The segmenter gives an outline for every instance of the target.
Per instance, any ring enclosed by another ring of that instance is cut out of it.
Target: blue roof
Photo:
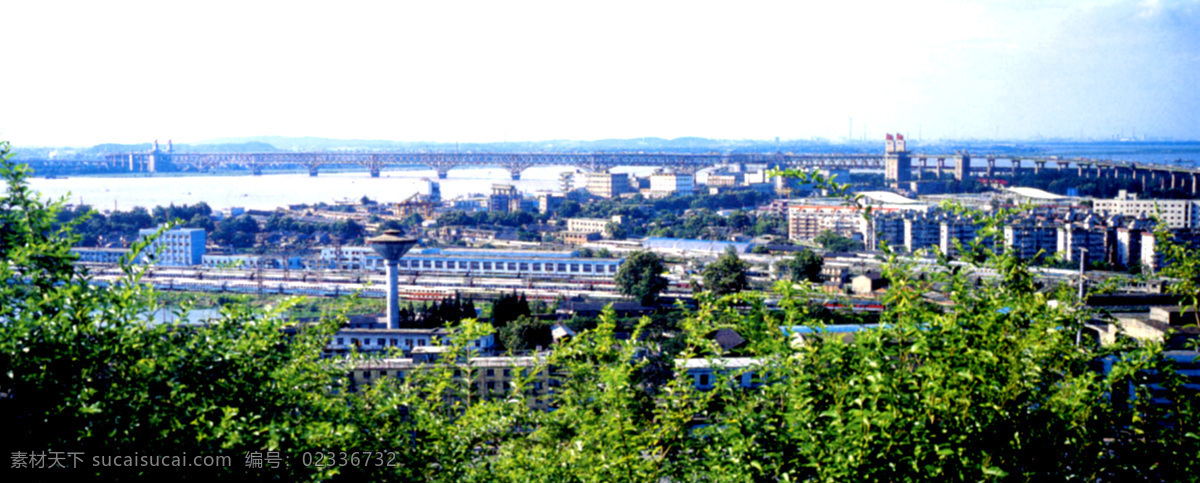
[[[822,329],[812,326],[803,326],[779,327],[785,335],[791,335],[792,332],[799,334],[830,333],[852,333],[861,331],[870,328],[874,328],[878,326],[874,324],[867,325],[857,324],[829,324]]]
[[[720,253],[725,251],[727,246],[733,246],[738,253],[748,253],[753,246],[753,243],[747,242],[729,242],[702,240],[669,238],[657,237],[650,237],[645,240],[643,244],[643,248],[652,249],[656,248],[663,249],[668,249],[692,251],[703,251]]]

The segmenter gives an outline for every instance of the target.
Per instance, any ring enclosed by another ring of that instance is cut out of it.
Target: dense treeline
[[[174,326],[145,322],[153,293],[137,280],[141,268],[130,267],[126,283],[95,287],[75,272],[69,250],[79,235],[53,228],[60,205],[45,205],[24,187],[26,173],[6,161],[0,168],[10,187],[0,206],[0,290],[0,418],[5,429],[4,451],[78,451],[87,455],[233,455],[231,468],[86,468],[75,471],[105,479],[334,479],[414,481],[656,481],[1139,480],[1172,481],[1194,479],[1200,467],[1200,433],[1195,394],[1165,360],[1161,346],[1121,340],[1106,348],[1076,341],[1076,333],[1094,316],[1066,291],[1040,292],[1025,264],[993,252],[980,262],[1001,276],[980,290],[964,271],[947,269],[922,279],[896,258],[884,270],[891,281],[879,327],[857,333],[852,342],[833,336],[789,337],[790,326],[819,329],[832,320],[809,308],[806,284],[780,283],[779,309],[769,309],[759,295],[742,293],[701,298],[697,309],[677,323],[678,354],[714,368],[703,391],[692,389],[699,381],[663,353],[660,340],[641,336],[655,320],[643,319],[630,337],[620,337],[610,310],[595,325],[558,346],[532,371],[514,371],[514,384],[495,397],[472,397],[466,344],[493,329],[468,320],[456,326],[442,362],[349,392],[345,362],[320,360],[317,355],[339,323],[331,321],[285,336],[283,320],[238,305],[226,307],[219,320],[206,325]],[[332,452],[395,451],[390,467],[360,463],[318,467],[299,462],[305,452]],[[1164,237],[1165,254],[1190,301],[1195,302],[1200,254],[1174,246]],[[707,336],[719,328],[735,328],[746,340],[740,351],[754,360],[732,360]],[[245,468],[248,452],[277,451],[289,460],[279,467]],[[944,310],[921,297],[936,284],[950,294],[954,310]],[[532,410],[533,398],[546,398],[555,411]],[[536,388],[543,372],[552,372],[557,383]],[[20,479],[41,479],[45,473],[18,469]],[[1000,219],[992,219],[983,231],[996,230]]]

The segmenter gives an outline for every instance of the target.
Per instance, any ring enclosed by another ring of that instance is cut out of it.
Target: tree
[[[702,274],[705,288],[717,295],[725,295],[745,291],[748,287],[747,275],[748,265],[739,258],[734,248],[730,245],[719,259],[705,268]]]
[[[492,325],[497,329],[501,329],[511,322],[523,316],[529,316],[532,314],[526,298],[523,294],[518,297],[515,293],[501,296],[492,306]]]
[[[785,276],[793,282],[807,281],[815,283],[822,283],[822,278],[821,273],[824,259],[808,248],[805,248],[800,251],[792,258],[788,259],[784,262]]]
[[[856,240],[839,235],[830,230],[824,230],[813,240],[817,243],[830,252],[848,252],[861,250],[864,248],[862,243]]]
[[[558,217],[563,218],[572,218],[579,214],[582,208],[579,202],[574,200],[569,199],[563,201],[559,206],[557,210]]]
[[[666,289],[669,281],[662,275],[666,270],[660,257],[652,252],[644,251],[639,251],[631,254],[621,265],[615,278],[615,282],[620,292],[637,300],[643,305],[652,305],[656,302],[658,295]]]
[[[223,309],[218,320],[202,325],[153,324],[147,317],[156,307],[153,290],[141,281],[146,267],[124,263],[120,280],[104,287],[92,284],[85,270],[76,268],[70,249],[78,239],[71,222],[55,228],[55,218],[65,201],[44,202],[27,188],[28,168],[10,162],[7,143],[0,143],[0,173],[9,188],[0,199],[0,281],[0,355],[0,426],[4,427],[3,449],[10,454],[23,448],[69,448],[87,455],[233,454],[272,447],[282,451],[315,450],[322,439],[331,444],[354,444],[353,438],[337,435],[347,427],[331,417],[353,417],[328,395],[340,376],[318,360],[319,351],[337,325],[334,321],[284,336],[282,310],[265,312],[234,304]],[[78,470],[108,479],[162,479],[166,475],[206,479],[230,479],[241,472],[234,468],[93,468]],[[311,479],[321,472],[293,466],[265,470],[263,475],[281,479]],[[321,419],[333,422],[325,436],[317,436]],[[152,240],[137,242],[131,251],[136,254]]]
[[[527,315],[523,315],[510,322],[498,331],[498,336],[505,348],[515,351],[530,351],[539,348],[549,348],[552,342],[551,327],[549,323],[541,320],[535,319]]]

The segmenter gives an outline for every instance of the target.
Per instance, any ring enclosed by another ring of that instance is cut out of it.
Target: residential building
[[[592,233],[605,233],[609,223],[615,223],[620,224],[623,219],[620,215],[614,216],[610,219],[600,218],[572,218],[567,220],[567,230],[571,232]]]
[[[695,180],[693,175],[681,173],[670,173],[668,174],[655,174],[650,176],[650,188],[651,196],[662,197],[669,196],[674,194],[683,195],[689,195],[694,193],[695,189]]]
[[[912,217],[905,217],[903,221],[903,236],[905,249],[911,253],[921,249],[925,249],[936,248],[940,246],[941,235],[940,222],[931,217],[923,216],[916,216]]]
[[[142,251],[138,259],[163,266],[189,266],[200,265],[205,251],[206,235],[204,229],[194,228],[179,228],[166,231]],[[153,228],[138,230],[139,240],[153,235],[159,230]]]
[[[634,191],[630,183],[629,176],[623,173],[593,172],[586,174],[586,190],[593,195],[605,198],[611,198],[618,197],[622,194]]]
[[[581,232],[567,231],[562,233],[562,238],[564,243],[572,245],[582,245],[591,242],[600,240],[601,237],[599,233],[593,232]]]
[[[859,209],[850,206],[836,205],[794,204],[788,208],[789,239],[800,241],[812,240],[822,232],[827,230],[846,237],[852,237],[865,231],[867,223]]]
[[[1045,222],[1025,223],[1018,222],[1004,226],[1004,238],[1005,250],[1014,252],[1017,257],[1027,260],[1033,259],[1041,252],[1045,258],[1057,254],[1057,230],[1055,226],[1046,224]]]
[[[1135,218],[1152,218],[1158,213],[1167,226],[1173,229],[1183,229],[1200,228],[1200,200],[1152,200],[1138,199],[1137,195],[1121,190],[1116,198],[1111,200],[1097,199],[1093,201],[1093,212],[1111,215],[1122,215]]]
[[[1085,263],[1089,264],[1095,262],[1106,261],[1108,257],[1106,228],[1100,226],[1096,226],[1085,223],[1072,223],[1057,227],[1057,251],[1060,257],[1067,261],[1078,262],[1082,253],[1085,258]],[[1081,249],[1086,249],[1086,252],[1081,252]]]

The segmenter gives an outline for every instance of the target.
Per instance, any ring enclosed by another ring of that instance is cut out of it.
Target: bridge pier
[[[943,171],[945,167],[945,158],[937,158],[936,166],[936,170],[937,178],[940,179],[943,175]]]
[[[1043,170],[1045,166],[1045,162],[1043,161],[1035,161],[1034,164],[1034,172],[1035,176],[1040,175],[1041,171]]]
[[[520,180],[521,178],[521,170],[517,169],[513,170],[510,170],[511,181],[512,180]]]
[[[261,176],[262,174],[262,168],[259,166],[256,166],[252,167],[252,175],[255,176]]]
[[[1171,171],[1170,176],[1170,189],[1172,190],[1176,189],[1177,185],[1176,186],[1177,178],[1176,173]]]
[[[316,166],[310,166],[309,169],[309,176],[312,177],[317,177],[318,175],[318,169],[320,169]]]
[[[1010,160],[1012,166],[1011,171],[1013,177],[1018,176],[1021,170],[1021,160],[1014,158]]]
[[[370,177],[375,178],[379,178],[380,176],[380,171],[381,171],[379,166],[371,166],[369,169],[370,173]]]
[[[995,158],[989,157],[986,161],[986,176],[991,179],[994,175],[995,163]]]
[[[437,172],[437,177],[440,179],[446,179],[448,176],[448,170],[444,169],[438,169]]]
[[[1077,166],[1077,176],[1081,178],[1085,176],[1084,170],[1084,166],[1081,164]]]
[[[956,180],[961,182],[966,178],[970,178],[971,160],[969,154],[964,153],[956,157],[955,174]]]

